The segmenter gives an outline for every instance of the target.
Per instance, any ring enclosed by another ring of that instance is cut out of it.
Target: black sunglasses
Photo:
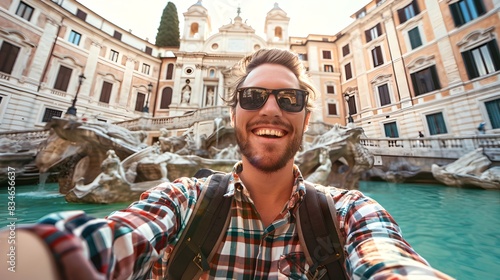
[[[256,87],[246,87],[244,88],[238,88],[237,91],[241,108],[248,110],[256,110],[262,107],[267,101],[270,94],[276,95],[275,96],[277,103],[282,110],[289,112],[299,112],[303,110],[307,102],[309,92],[299,89],[268,89]]]

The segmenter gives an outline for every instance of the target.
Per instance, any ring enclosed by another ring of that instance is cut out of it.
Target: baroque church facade
[[[222,100],[232,89],[231,67],[245,55],[260,48],[272,47],[289,49],[299,54],[319,91],[317,110],[313,115],[312,122],[330,124],[351,122],[362,127],[369,138],[397,137],[417,137],[419,130],[427,136],[446,137],[474,134],[479,123],[484,122],[489,133],[500,133],[500,57],[498,45],[500,14],[500,0],[373,0],[352,15],[353,22],[341,31],[332,29],[332,35],[311,34],[305,37],[292,37],[287,13],[276,4],[266,13],[264,37],[259,36],[235,8],[235,16],[230,23],[219,27],[217,32],[212,32],[210,13],[199,0],[183,13],[184,26],[179,48],[160,48],[111,23],[75,0],[9,0],[0,2],[0,132],[41,129],[52,116],[63,117],[74,104],[79,119],[116,123],[128,128],[149,130],[149,144],[158,137],[160,128],[165,127],[177,135],[184,133],[187,126],[196,126],[197,132],[204,131],[207,136],[216,129],[215,117],[227,117],[228,111]]]

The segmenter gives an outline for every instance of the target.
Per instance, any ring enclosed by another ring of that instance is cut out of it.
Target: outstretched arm
[[[175,238],[177,234],[191,214],[199,192],[199,183],[184,178],[184,181],[163,184],[144,193],[139,201],[132,204],[129,208],[115,212],[105,219],[98,219],[88,216],[81,211],[60,212],[51,214],[41,219],[37,224],[24,226],[16,229],[19,268],[23,273],[33,271],[37,277],[20,277],[20,279],[42,279],[53,272],[55,268],[61,279],[130,279],[143,278],[149,274],[152,265],[159,260]],[[46,266],[50,271],[29,269],[42,260],[49,262]],[[28,252],[22,251],[21,248],[28,248]],[[14,279],[8,274],[6,279]]]
[[[346,263],[347,272],[351,275],[352,279],[423,279],[454,279],[447,275],[432,268],[425,259],[418,254],[403,237],[400,228],[392,217],[379,203],[357,191],[350,191],[334,196],[336,207],[339,211],[338,217],[342,233],[346,239],[345,248],[347,252]]]

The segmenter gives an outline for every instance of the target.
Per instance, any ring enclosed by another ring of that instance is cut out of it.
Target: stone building
[[[366,136],[374,138],[387,137],[417,137],[420,130],[427,136],[455,136],[475,133],[478,124],[485,121],[488,134],[500,131],[500,56],[498,48],[500,0],[416,0],[412,1],[374,0],[353,14],[353,22],[341,30],[334,26],[330,35],[311,34],[306,37],[293,37],[288,25],[290,18],[277,4],[269,8],[265,21],[264,39],[243,19],[244,12],[235,7],[235,16],[230,23],[219,27],[217,32],[211,31],[210,12],[198,1],[183,13],[184,28],[181,32],[181,46],[177,49],[159,48],[110,22],[74,0],[7,0],[0,3],[0,131],[38,129],[53,116],[63,116],[75,102],[78,117],[97,121],[116,122],[131,128],[142,120],[151,121],[140,127],[150,129],[150,142],[157,137],[161,126],[182,121],[182,117],[197,114],[195,129],[208,135],[215,129],[214,114],[227,114],[222,100],[232,89],[231,66],[243,56],[259,48],[272,47],[291,49],[301,56],[321,95],[312,121],[330,124],[352,122],[364,128]],[[184,133],[186,128],[177,127],[176,136]]]

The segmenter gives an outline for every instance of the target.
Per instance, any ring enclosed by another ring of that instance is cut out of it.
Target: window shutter
[[[472,53],[469,51],[464,51],[466,52],[462,52],[462,57],[464,61],[465,66],[469,79],[473,79],[479,76],[477,68],[474,62],[472,57]]]
[[[412,3],[414,9],[415,15],[419,14],[420,12],[418,4],[418,2],[414,0]]]
[[[366,42],[370,42],[372,40],[370,30],[365,30],[365,32]]]
[[[500,70],[500,53],[496,39],[493,39],[487,43],[487,47],[490,53],[495,70],[496,71]]]
[[[456,27],[458,27],[464,24],[464,21],[462,17],[460,9],[457,2],[449,6],[450,8],[451,13]]]
[[[433,90],[439,89],[441,88],[439,78],[437,74],[436,66],[434,65],[430,67],[430,70],[434,87]]]
[[[376,28],[378,36],[381,36],[383,34],[382,27],[380,23],[379,22],[376,26]]]
[[[100,100],[98,101],[105,103],[109,103],[112,89],[112,84],[108,82],[104,81],[102,87],[100,98]]]

